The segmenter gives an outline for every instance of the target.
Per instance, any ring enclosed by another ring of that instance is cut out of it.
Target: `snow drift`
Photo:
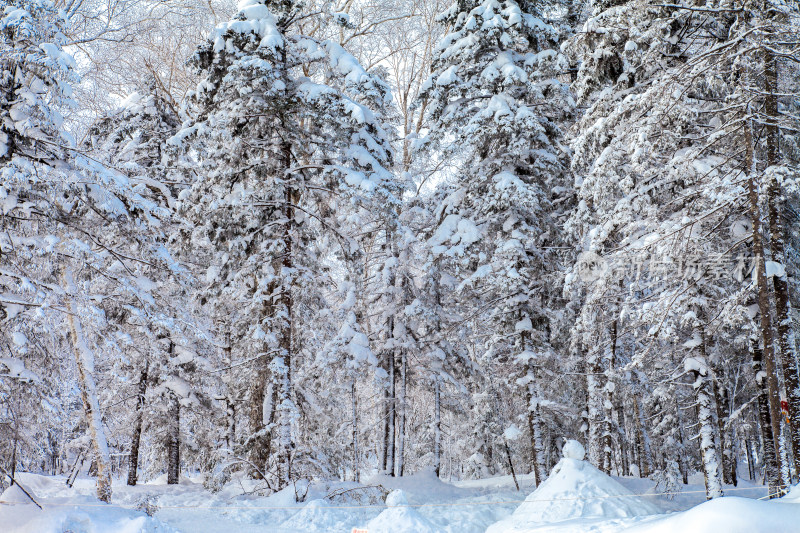
[[[549,478],[542,483],[514,512],[509,518],[493,525],[487,529],[487,533],[498,533],[519,530],[528,530],[538,525],[560,522],[576,519],[587,519],[600,518],[605,520],[643,516],[661,513],[661,510],[654,505],[635,495],[609,476],[583,460],[585,452],[581,444],[572,440],[566,443],[563,449],[564,456],[554,468]]]
[[[404,492],[396,489],[387,496],[386,501],[387,509],[369,522],[366,529],[371,533],[435,533],[437,529],[434,524],[420,514],[414,508],[410,507]]]
[[[729,533],[768,533],[800,531],[800,505],[790,500],[763,501],[737,497],[724,497],[711,500],[686,511],[648,521],[626,530],[626,533],[668,533],[677,532],[710,533],[724,532]]]
[[[0,507],[0,529],[5,533],[60,533],[64,532],[81,533],[174,533],[173,529],[140,511],[125,509],[115,505],[106,505],[93,498],[87,496],[49,500],[43,511],[34,505],[15,484],[0,494],[0,501],[7,503]]]

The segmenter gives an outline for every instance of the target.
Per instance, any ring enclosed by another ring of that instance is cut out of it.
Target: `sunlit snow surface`
[[[610,478],[577,459],[568,458],[535,494],[532,475],[517,476],[522,490],[517,492],[510,476],[446,483],[428,472],[398,479],[380,475],[357,484],[352,482],[312,484],[303,503],[296,503],[294,487],[266,497],[258,495],[252,480],[236,479],[215,495],[204,490],[199,478],[183,479],[179,486],[167,486],[162,478],[134,487],[125,486],[124,479],[115,480],[112,505],[100,504],[93,496],[93,479],[78,479],[72,489],[65,487],[65,478],[19,474],[20,481],[44,504],[44,512],[33,506],[17,488],[9,488],[0,497],[0,533],[141,533],[351,532],[354,527],[373,532],[485,532],[520,531],[574,533],[634,531],[639,533],[764,532],[800,531],[800,487],[779,501],[756,501],[767,491],[744,480],[723,499],[704,503],[702,477],[698,476],[673,499],[652,495],[656,490],[651,480],[632,478]],[[148,498],[157,508],[152,517],[137,509]],[[611,505],[605,497],[616,491],[622,501]],[[548,504],[529,500],[552,499]],[[540,521],[542,515],[552,522]]]

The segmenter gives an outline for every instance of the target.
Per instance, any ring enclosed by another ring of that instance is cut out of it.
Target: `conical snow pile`
[[[400,490],[395,490],[388,495],[386,499],[387,509],[369,522],[366,529],[371,533],[433,533],[438,530],[432,523],[420,514],[414,508],[410,507],[404,492]]]
[[[616,481],[587,462],[583,461],[585,451],[582,445],[574,440],[569,440],[562,449],[563,457],[555,466],[549,478],[527,497],[508,519],[497,523],[487,529],[487,533],[497,533],[509,531],[529,529],[539,524],[559,522],[576,519],[614,519],[634,517],[662,513],[656,506],[635,495]]]

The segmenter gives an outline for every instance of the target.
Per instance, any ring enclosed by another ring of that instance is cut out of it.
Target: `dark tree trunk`
[[[387,351],[389,375],[389,384],[387,408],[388,412],[387,421],[386,448],[386,471],[390,476],[394,476],[395,460],[396,411],[396,383],[397,377],[395,355],[395,350],[392,348]],[[391,323],[393,326],[393,319]]]
[[[440,378],[437,376],[434,383],[434,393],[435,397],[434,412],[434,451],[433,464],[435,473],[437,478],[440,476],[441,460],[441,387]]]
[[[647,428],[643,408],[637,388],[639,381],[637,374],[635,372],[631,374],[631,381],[633,389],[632,396],[632,400],[634,411],[634,418],[633,422],[635,429],[637,444],[637,453],[639,460],[640,475],[645,478],[649,476],[652,471],[653,460],[649,437],[647,433]]]
[[[351,387],[352,426],[352,447],[353,451],[352,464],[354,480],[356,483],[360,482],[358,436],[358,421],[357,398],[357,393],[356,382],[353,380]]]
[[[775,275],[772,279],[775,296],[775,306],[778,340],[787,397],[790,432],[790,446],[793,453],[795,469],[800,474],[800,380],[798,376],[797,359],[792,335],[788,277]],[[767,151],[767,167],[779,164],[779,131],[777,125],[779,119],[777,91],[777,62],[775,56],[765,47],[764,52],[765,71],[764,76],[765,110],[767,117],[766,131]],[[770,246],[773,259],[786,267],[786,259],[783,222],[781,213],[782,201],[782,193],[775,174],[768,175],[767,192],[770,238]]]
[[[753,363],[753,370],[758,388],[758,412],[761,434],[764,444],[763,459],[766,481],[769,486],[769,493],[772,498],[780,492],[781,475],[774,446],[774,438],[772,431],[771,415],[768,398],[769,394],[762,368],[763,352],[756,339],[751,338],[751,348]]]
[[[527,363],[526,388],[527,414],[528,429],[530,436],[532,466],[535,477],[535,485],[538,486],[546,479],[547,473],[545,462],[542,432],[541,412],[539,404],[539,390],[537,382],[537,369],[533,359],[528,359]],[[532,350],[530,331],[520,331],[520,340],[523,351],[528,351]],[[522,319],[522,314],[517,318]]]
[[[606,352],[604,399],[603,404],[604,409],[603,434],[603,471],[608,474],[612,473],[614,444],[613,434],[615,433],[613,408],[614,404],[615,383],[613,377],[616,356],[617,334],[617,320],[615,315],[608,328],[608,345]],[[611,310],[616,314],[616,306]]]
[[[520,489],[515,472],[512,459],[510,448],[507,441],[504,439],[504,446],[506,454],[507,460],[512,478],[515,484],[516,490],[519,491]]]
[[[389,375],[389,382],[385,397],[384,439],[383,460],[384,471],[391,476],[395,476],[395,450],[397,406],[396,401],[397,380],[396,363],[396,348],[392,346],[386,350],[386,369]],[[391,229],[387,227],[385,234],[384,251],[387,256],[397,257]],[[390,313],[386,320],[386,340],[391,341],[394,336],[395,323],[393,314]],[[391,298],[396,298],[395,292],[397,282],[395,270],[393,266],[389,270],[387,285],[392,291]]]
[[[274,418],[276,399],[276,391],[272,383],[265,357],[255,361],[256,366],[248,393],[247,414],[249,423],[250,435],[245,444],[249,461],[258,468],[250,470],[250,476],[257,479],[261,477],[266,468],[271,452],[271,432],[267,428],[265,422],[272,423]],[[272,348],[268,346],[264,346],[265,351]]]
[[[616,397],[616,403],[614,408],[617,420],[616,423],[619,442],[618,451],[621,471],[618,475],[625,476],[630,475],[629,454],[628,438],[627,438],[625,417],[622,403],[619,399],[619,394]]]
[[[236,401],[233,395],[231,383],[227,379],[223,379],[227,390],[227,397],[225,398],[226,408],[226,447],[232,453],[236,444]],[[232,340],[229,325],[225,331],[225,344],[223,350],[223,362],[225,366],[230,366],[232,361]]]
[[[180,400],[176,393],[172,392],[170,395],[170,405],[169,418],[170,422],[169,429],[168,454],[167,484],[179,484],[180,466]]]
[[[756,469],[755,460],[753,457],[753,451],[750,447],[751,445],[750,440],[745,434],[744,447],[745,455],[747,458],[747,473],[749,481],[755,481],[756,477]]]
[[[749,438],[745,438],[744,443],[746,455],[748,466],[748,473],[750,481],[755,481],[755,468],[754,459],[751,448],[751,443]]]
[[[388,472],[389,450],[389,436],[390,432],[389,427],[389,420],[390,408],[389,404],[390,400],[390,394],[388,386],[382,392],[382,403],[383,407],[382,412],[382,431],[381,454],[381,463],[383,472]]]
[[[236,403],[230,399],[226,399],[226,417],[227,421],[226,444],[229,450],[233,450],[236,442]]]
[[[137,405],[135,415],[134,426],[131,439],[131,443],[127,484],[131,486],[135,486],[138,478],[138,472],[139,452],[141,439],[144,409],[145,409],[145,398],[147,389],[148,371],[148,365],[146,364],[140,375],[137,396]]]
[[[280,299],[282,310],[285,315],[280,324],[279,356],[282,360],[282,364],[278,365],[279,371],[273,373],[274,387],[277,397],[275,408],[277,420],[278,456],[278,489],[288,486],[293,479],[292,466],[292,459],[295,445],[291,425],[293,413],[285,411],[292,407],[292,384],[291,369],[294,352],[294,313],[293,282],[284,280],[281,289]],[[300,200],[300,192],[288,186],[285,193],[285,204],[284,215],[286,219],[283,238],[284,244],[282,267],[289,273],[295,268],[293,250],[295,219],[294,209]],[[290,169],[293,163],[291,145],[286,141],[282,147],[283,165],[286,170]]]
[[[400,477],[404,476],[404,468],[406,427],[407,405],[407,356],[404,350],[401,355],[400,368],[401,399],[399,403],[400,410],[398,424],[398,435],[397,456],[395,462],[396,475]]]
[[[757,292],[757,300],[760,318],[760,331],[763,344],[763,370],[766,374],[766,381],[770,419],[772,426],[772,440],[768,441],[774,450],[776,461],[779,461],[780,455],[779,437],[780,433],[780,403],[775,362],[773,331],[771,316],[770,301],[765,270],[765,259],[762,235],[761,217],[758,200],[758,190],[755,180],[755,169],[754,148],[752,134],[752,125],[748,123],[744,126],[746,147],[745,171],[748,176],[748,196],[750,204],[750,219],[752,224],[753,246]]]
[[[680,447],[679,449],[678,462],[683,484],[688,486],[688,474],[689,468],[687,461],[685,450],[686,450],[686,437],[684,431],[684,422],[682,418],[680,408],[676,399],[675,404],[676,416],[678,424],[678,440]]]

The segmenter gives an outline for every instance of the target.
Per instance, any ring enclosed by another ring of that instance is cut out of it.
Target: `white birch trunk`
[[[707,500],[723,496],[720,474],[720,464],[716,449],[713,412],[714,406],[707,373],[701,370],[693,372],[695,379],[694,385],[699,409],[698,416],[700,427],[700,448],[706,485]]]
[[[602,369],[598,355],[590,351],[586,360],[586,370],[587,374],[586,378],[588,403],[588,422],[589,426],[588,437],[588,448],[589,462],[598,468],[603,468],[602,446],[603,414],[603,393],[599,378]]]
[[[684,362],[685,369],[695,380],[693,386],[696,397],[698,409],[698,420],[700,428],[700,449],[706,488],[707,500],[723,496],[719,457],[717,453],[716,432],[717,427],[715,418],[716,408],[709,368],[706,360],[705,343],[705,337],[702,325],[698,324],[694,326],[694,341],[698,343],[693,357],[687,358]],[[695,314],[701,315],[698,309]]]
[[[76,290],[71,272],[65,270],[64,279],[67,290],[66,305],[69,328],[78,371],[85,416],[90,432],[95,453],[97,476],[96,494],[99,500],[110,504],[112,494],[110,457],[106,438],[103,427],[96,385],[93,375],[94,367],[94,355],[87,343],[83,333],[82,326],[72,301]]]

